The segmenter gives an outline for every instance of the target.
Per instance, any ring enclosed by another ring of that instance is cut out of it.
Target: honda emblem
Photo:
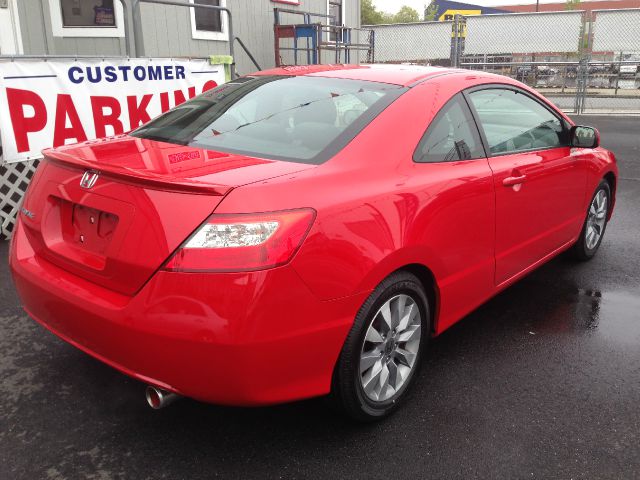
[[[96,183],[99,176],[99,172],[92,170],[88,170],[84,172],[84,173],[80,181],[80,186],[85,189],[91,189]]]

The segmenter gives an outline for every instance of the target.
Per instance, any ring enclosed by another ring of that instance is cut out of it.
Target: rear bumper
[[[353,319],[366,294],[330,301],[320,301],[311,293],[293,270],[287,266],[260,272],[213,274],[158,272],[135,296],[131,297],[108,290],[63,270],[34,254],[19,224],[13,239],[10,263],[17,289],[26,311],[35,319],[58,336],[102,361],[137,379],[202,401],[233,405],[260,405],[285,402],[329,393],[334,366]]]

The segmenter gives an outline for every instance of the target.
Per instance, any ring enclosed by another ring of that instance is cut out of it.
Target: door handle
[[[503,181],[503,185],[509,187],[507,186],[511,186],[518,185],[524,183],[526,179],[526,175],[519,175],[521,176],[516,176],[506,177]]]

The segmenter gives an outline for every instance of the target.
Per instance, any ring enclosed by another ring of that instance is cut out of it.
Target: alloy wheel
[[[595,248],[603,234],[606,221],[608,199],[605,190],[602,189],[597,192],[592,201],[589,210],[585,232],[585,241],[586,247],[590,250]]]
[[[417,302],[407,294],[400,294],[386,301],[377,312],[367,330],[361,352],[359,369],[361,385],[366,396],[374,402],[382,402],[390,399],[400,390],[407,380],[415,366],[420,344],[422,320],[421,315]]]

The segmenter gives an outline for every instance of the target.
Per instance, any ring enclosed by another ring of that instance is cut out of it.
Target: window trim
[[[457,92],[441,106],[436,114],[429,123],[417,144],[414,150],[412,157],[413,162],[417,164],[438,164],[463,162],[487,159],[487,153],[484,138],[478,126],[477,121],[473,113],[463,92]],[[472,132],[474,127],[479,143],[481,156],[477,156],[472,158],[455,160],[446,160],[434,162],[429,162],[421,161],[422,156],[418,152],[424,140],[435,125],[437,121],[441,119],[444,109],[448,107],[451,103],[457,101],[460,103],[463,108],[473,121]]]
[[[461,91],[472,114],[478,128],[487,158],[492,158],[510,155],[514,155],[540,151],[545,151],[563,148],[570,148],[570,145],[526,149],[509,152],[491,153],[489,145],[477,111],[470,98],[470,94],[477,91],[501,89],[506,90],[511,90],[524,95],[540,105],[544,108],[561,122],[564,131],[567,132],[571,125],[561,113],[553,106],[545,100],[515,85],[498,83],[489,83],[471,87]]]
[[[220,12],[221,20],[221,32],[213,32],[196,29],[196,8],[190,7],[190,11],[191,33],[192,39],[197,40],[222,41],[229,42],[228,23],[228,15],[222,11]],[[220,0],[220,7],[227,7],[227,0]],[[195,4],[195,0],[189,0],[189,3]]]
[[[341,15],[342,25],[336,25],[335,27],[345,27],[346,4],[347,0],[342,0],[341,7]],[[330,0],[326,0],[326,14],[329,16],[330,14]],[[327,16],[327,26],[331,27],[330,21],[331,19]],[[339,39],[337,43],[344,43],[343,39]],[[335,41],[328,40],[332,43],[335,43]],[[330,38],[330,33],[329,36]]]
[[[64,26],[62,15],[62,7],[61,0],[49,0],[48,2],[50,13],[52,32],[53,37],[114,38],[125,38],[123,6],[119,0],[114,0],[114,6],[115,26],[112,27],[108,26],[91,26],[83,27],[79,26],[69,27]]]
[[[4,28],[5,34],[9,39],[9,45],[15,48],[9,50],[0,48],[0,54],[7,55],[20,55],[24,53],[20,21],[17,0],[10,0],[7,4],[6,13],[4,17],[4,21],[0,20],[0,28]],[[5,20],[9,24],[5,25]],[[0,44],[2,44],[2,40],[0,38]]]

